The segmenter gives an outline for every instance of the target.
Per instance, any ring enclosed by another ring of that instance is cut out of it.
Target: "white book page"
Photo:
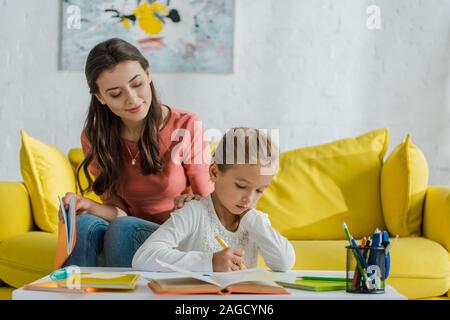
[[[220,272],[211,274],[211,278],[212,278],[218,283],[219,283],[222,288],[225,288],[231,285],[242,282],[253,281],[275,281],[280,279],[279,275],[278,275],[263,268],[253,268],[247,269],[237,271],[227,272]]]
[[[69,209],[67,212],[68,232],[68,244],[69,250],[71,250],[74,238],[74,230],[76,215],[76,196],[73,196],[71,200],[69,205]]]
[[[61,216],[63,217],[65,229],[66,234],[69,240],[69,232],[68,227],[69,229],[68,223],[68,219],[66,209],[65,211],[64,203],[62,199],[58,197],[60,202],[60,208]],[[68,254],[72,253],[70,251],[70,247],[68,244],[67,252]]]
[[[213,284],[221,288],[225,288],[218,283],[210,277],[207,276],[203,276],[192,272],[175,266],[156,259],[157,262],[162,266],[175,272],[179,272],[181,274],[200,280]]]
[[[184,275],[216,285],[223,289],[233,284],[249,281],[272,281],[279,280],[280,276],[272,272],[267,271],[263,268],[255,268],[242,270],[238,271],[228,272],[217,272],[211,273],[209,277],[200,275],[192,272],[161,261],[157,259],[156,260],[160,265],[173,271],[178,272]]]

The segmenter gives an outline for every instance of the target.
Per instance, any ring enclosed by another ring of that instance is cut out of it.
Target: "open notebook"
[[[194,273],[176,266],[157,260],[157,262],[168,269],[179,273],[186,277],[175,278],[151,279],[148,284],[151,290],[156,294],[164,295],[177,294],[219,294],[223,295],[236,293],[247,294],[290,294],[287,290],[278,284],[273,280],[279,280],[279,276],[262,268],[256,268],[230,272],[213,273],[207,276]]]
[[[59,219],[58,230],[58,236],[56,252],[54,264],[54,268],[57,269],[61,267],[70,255],[75,246],[76,240],[76,198],[77,197],[73,196],[70,202],[67,210],[65,209],[63,201],[59,199],[60,206],[58,215],[64,219]]]

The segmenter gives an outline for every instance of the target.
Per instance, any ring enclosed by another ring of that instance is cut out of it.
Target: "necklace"
[[[131,158],[131,164],[134,166],[136,164],[136,160],[139,154],[140,150],[138,150],[138,151],[134,157],[133,156],[127,144],[126,146]]]

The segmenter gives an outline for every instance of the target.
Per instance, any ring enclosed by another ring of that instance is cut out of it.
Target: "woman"
[[[203,130],[198,128],[199,122],[194,114],[161,104],[158,100],[147,60],[134,46],[120,39],[114,38],[96,45],[91,51],[86,61],[85,72],[91,95],[91,100],[87,117],[81,137],[81,141],[85,159],[80,167],[88,178],[89,186],[81,192],[92,190],[102,198],[102,204],[77,195],[77,241],[74,250],[64,265],[123,267],[130,267],[134,253],[153,231],[168,218],[175,205],[179,207],[186,201],[198,196],[206,196],[212,192],[213,185],[209,178],[208,168],[210,153],[208,144],[203,138]],[[187,133],[188,139],[184,139],[182,149],[179,141],[171,141],[180,133]],[[74,194],[68,192],[63,201],[68,204]],[[104,263],[98,263],[97,258],[102,251],[104,255]],[[88,170],[94,175],[95,181],[89,178]]]

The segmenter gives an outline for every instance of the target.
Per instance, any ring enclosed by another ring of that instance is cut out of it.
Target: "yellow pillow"
[[[41,230],[53,233],[57,232],[58,217],[57,214],[59,207],[58,196],[64,196],[66,192],[75,192],[75,180],[71,166],[67,158],[55,146],[49,145],[29,136],[24,130],[21,130],[22,140],[22,146],[20,152],[20,161],[22,177],[30,195],[33,217],[36,224]]]
[[[28,232],[17,235],[0,243],[0,278],[8,285],[18,288],[24,285],[37,280],[47,275],[52,271],[57,242],[57,234],[39,231],[37,232]]]
[[[74,148],[69,151],[68,157],[73,169],[75,177],[76,189],[77,194],[81,195],[81,192],[79,188],[78,184],[76,180],[76,173],[81,163],[84,159],[84,155],[81,148]],[[102,204],[102,199],[92,191],[91,191],[84,194],[83,196]],[[80,182],[83,188],[86,188],[88,185],[88,181],[84,172],[82,168],[79,172],[80,176]],[[95,180],[94,176],[90,173],[92,180]]]
[[[382,168],[381,185],[382,203],[385,222],[388,229],[391,234],[397,234],[402,237],[411,236],[419,236],[421,232],[423,206],[428,183],[428,167],[426,159],[421,150],[411,142],[411,136],[408,134],[407,138],[393,150],[391,154],[387,159]]]
[[[322,145],[294,150],[281,154],[279,170],[259,201],[257,205],[258,209],[269,214],[273,226],[287,238],[293,240],[300,240],[345,239],[342,222],[346,222],[353,236],[359,238],[372,234],[375,228],[384,228],[383,216],[381,208],[380,185],[381,166],[387,148],[389,137],[388,129],[379,129],[355,138],[345,139]]]

